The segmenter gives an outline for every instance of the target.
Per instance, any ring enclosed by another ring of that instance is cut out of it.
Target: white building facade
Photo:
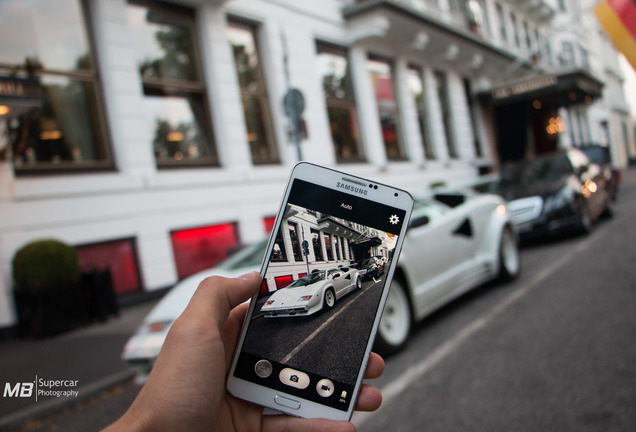
[[[144,0],[6,0],[0,4],[0,30],[3,36],[0,63],[0,328],[16,324],[12,295],[11,263],[16,251],[32,240],[55,238],[77,247],[83,269],[110,266],[116,292],[122,297],[169,287],[185,276],[215,264],[237,246],[260,240],[271,228],[284,183],[298,157],[418,192],[442,182],[471,181],[482,168],[498,166],[503,146],[491,93],[503,84],[551,71],[547,41],[559,6],[555,0],[533,2],[482,0],[373,0],[369,1],[217,0],[148,1]],[[303,93],[302,113],[295,136],[288,112],[282,101],[291,87]],[[572,90],[597,102],[601,90],[576,87]],[[588,114],[591,123],[616,110],[614,105],[600,108],[601,114]],[[585,82],[598,83],[584,72]],[[620,77],[607,88],[620,85]]]

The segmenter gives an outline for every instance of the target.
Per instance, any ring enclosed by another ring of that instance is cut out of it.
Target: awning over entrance
[[[603,84],[584,70],[577,70],[559,74],[541,74],[521,80],[516,80],[494,88],[479,95],[482,101],[489,105],[496,106],[506,105],[522,101],[530,101],[539,100],[542,104],[556,107],[582,103],[590,104],[602,95]]]

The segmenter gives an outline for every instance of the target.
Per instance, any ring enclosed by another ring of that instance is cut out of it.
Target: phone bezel
[[[250,304],[233,357],[227,380],[227,389],[234,396],[294,416],[310,418],[326,418],[336,420],[351,420],[366,367],[388,294],[390,283],[387,283],[383,290],[374,318],[371,332],[366,346],[362,364],[357,376],[354,388],[354,396],[347,411],[340,410],[254,383],[234,376],[234,372],[247,331],[249,319],[253,315],[258,294],[255,295]],[[264,278],[275,239],[281,224],[294,180],[299,179],[336,191],[343,192],[359,197],[357,193],[336,188],[335,184],[344,178],[354,182],[353,185],[362,188],[362,184],[366,185],[365,199],[406,211],[405,218],[395,248],[397,259],[403,244],[413,204],[413,198],[407,191],[336,170],[306,162],[300,162],[294,166],[287,183],[268,242],[265,254],[261,263],[260,272]],[[297,410],[275,403],[276,396],[300,402],[300,406]],[[387,281],[392,279],[398,260],[394,258],[387,272]]]

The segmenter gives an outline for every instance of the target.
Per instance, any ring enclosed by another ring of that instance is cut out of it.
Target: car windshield
[[[610,162],[609,156],[609,152],[607,147],[595,146],[593,147],[585,147],[581,148],[582,152],[593,162],[602,165]]]
[[[264,255],[267,244],[267,237],[257,243],[247,246],[232,255],[224,261],[218,264],[217,268],[228,270],[233,270],[243,268],[260,266]]]
[[[558,156],[546,157],[520,163],[504,166],[501,171],[500,185],[519,185],[523,186],[533,184],[538,181],[547,181],[556,180],[573,171],[567,156],[563,155]]]
[[[374,264],[375,264],[375,259],[371,257],[372,258],[367,258],[363,260],[356,265],[356,267],[360,269],[368,267]]]
[[[291,284],[286,287],[286,289],[293,288],[302,287],[310,285],[325,279],[325,271],[319,271],[304,276],[300,278]]]

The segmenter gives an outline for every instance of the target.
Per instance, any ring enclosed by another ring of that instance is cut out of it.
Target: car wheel
[[[356,289],[359,290],[362,288],[362,283],[361,278],[357,278],[356,281]]]
[[[336,299],[335,296],[334,290],[330,288],[325,291],[324,298],[324,304],[325,308],[330,309],[334,307]]]
[[[578,229],[581,234],[588,234],[592,229],[592,219],[589,213],[589,211],[582,197],[578,201]]]
[[[375,342],[375,350],[382,355],[387,355],[392,354],[401,350],[406,346],[411,330],[412,322],[410,301],[406,293],[406,289],[403,283],[397,279],[393,279],[382,316]]]
[[[615,214],[615,202],[609,194],[607,194],[607,196],[605,200],[605,208],[603,214],[604,217],[608,218],[612,218]]]
[[[502,233],[502,236],[499,248],[499,270],[498,279],[502,281],[511,281],[519,275],[521,266],[520,254],[516,237],[509,227],[505,227]]]

